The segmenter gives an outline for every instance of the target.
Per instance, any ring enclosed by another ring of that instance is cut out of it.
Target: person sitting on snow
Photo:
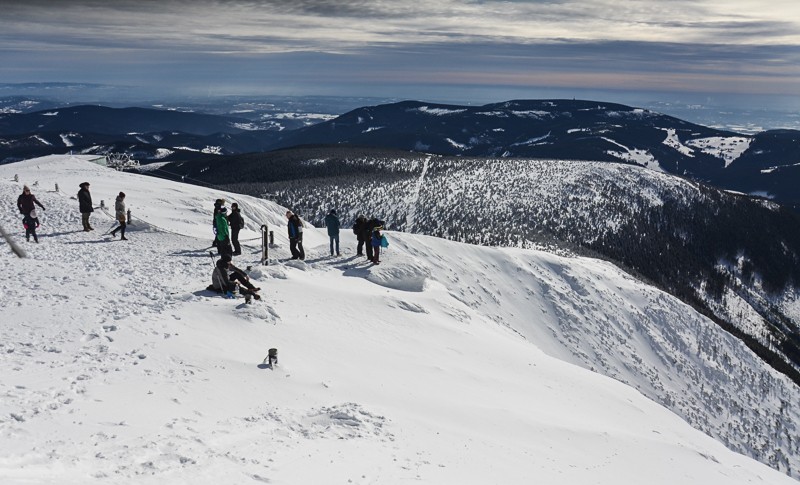
[[[208,288],[219,293],[225,293],[227,297],[231,297],[239,284],[245,288],[239,288],[239,292],[244,295],[249,295],[253,297],[258,301],[261,297],[257,292],[261,289],[253,285],[249,280],[249,276],[243,271],[232,264],[230,255],[226,253],[220,257],[212,274],[212,285]]]

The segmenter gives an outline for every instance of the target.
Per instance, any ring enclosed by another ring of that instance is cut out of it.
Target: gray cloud
[[[112,83],[135,76],[137,82],[157,84],[163,79],[185,86],[219,83],[250,89],[326,89],[338,83],[364,90],[419,88],[453,85],[492,88],[622,89],[782,93],[786,95],[800,95],[800,7],[793,1],[775,0],[767,10],[759,0],[741,0],[727,5],[703,0],[561,1],[438,0],[429,2],[405,0],[275,0],[267,1],[213,0],[103,1],[95,0],[0,1],[0,78],[6,81],[98,81]]]

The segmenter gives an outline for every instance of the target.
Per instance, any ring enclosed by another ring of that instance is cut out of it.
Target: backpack
[[[387,236],[382,235],[381,238],[380,242],[380,246],[383,248],[387,248],[389,247],[389,243],[387,238],[385,237]]]

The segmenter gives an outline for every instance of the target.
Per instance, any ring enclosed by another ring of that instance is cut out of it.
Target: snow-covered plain
[[[617,346],[620,366],[628,366],[622,354],[667,348],[656,326],[672,327],[666,334],[675,349],[697,356],[681,363],[723,385],[726,368],[713,368],[701,347],[711,341],[736,359],[753,359],[741,345],[677,300],[635,280],[608,263],[585,258],[566,258],[532,250],[481,248],[410,234],[388,233],[391,244],[377,267],[355,257],[352,233],[342,231],[343,257],[329,258],[325,230],[306,230],[307,261],[289,263],[282,208],[264,200],[113,171],[77,157],[57,156],[0,166],[0,223],[19,236],[21,226],[14,202],[26,182],[45,206],[39,244],[22,242],[29,258],[16,259],[4,244],[0,249],[0,318],[4,336],[0,345],[0,484],[168,483],[173,484],[309,483],[556,484],[679,484],[797,483],[786,475],[729,450],[627,385],[564,361]],[[248,266],[265,299],[250,306],[202,291],[210,280],[210,206],[219,196],[239,203],[247,225],[240,237],[247,246],[236,265]],[[121,189],[136,220],[125,242],[101,234],[113,224],[112,213],[97,209],[92,219],[96,232],[82,233],[75,195],[82,181],[90,181],[95,205],[110,205]],[[277,236],[271,265],[258,266],[259,225],[267,223]],[[673,356],[654,350],[655,355],[639,355],[645,374],[668,370]],[[259,368],[270,347],[279,348],[279,365],[273,370]],[[759,399],[769,402],[790,394],[773,388]],[[629,341],[617,341],[620,327]],[[771,372],[754,367],[753,376]]]

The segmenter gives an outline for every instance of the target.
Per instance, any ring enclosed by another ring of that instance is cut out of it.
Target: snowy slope
[[[769,410],[775,401],[786,399],[784,421],[793,427],[797,420],[797,392],[709,322],[675,300],[632,279],[609,264],[582,258],[568,259],[537,251],[479,248],[422,236],[388,233],[391,243],[381,265],[373,268],[354,256],[353,236],[343,231],[343,258],[328,259],[325,230],[306,230],[307,261],[258,266],[257,230],[262,222],[275,227],[278,257],[288,255],[281,208],[266,201],[112,171],[79,159],[61,156],[0,166],[1,225],[18,233],[20,225],[13,208],[22,183],[40,182],[32,190],[46,206],[39,245],[23,243],[30,257],[19,261],[0,245],[0,312],[4,337],[0,345],[0,482],[5,484],[166,483],[399,483],[412,480],[428,483],[655,483],[796,483],[791,478],[728,449],[629,386],[572,364],[602,355],[619,377],[643,388],[653,372],[664,387],[678,394],[699,385],[733,398],[735,379],[749,392],[750,376],[775,386],[755,404]],[[237,264],[250,266],[265,300],[249,306],[200,291],[210,280],[210,205],[220,195],[240,204],[248,225],[242,237],[249,246]],[[113,219],[100,210],[92,216],[97,232],[81,233],[74,192],[82,181],[90,181],[96,205],[123,190],[136,220],[126,243],[100,235]],[[748,379],[730,374],[702,349],[712,344],[736,366],[749,369]],[[275,371],[258,367],[270,347],[279,347],[280,362]],[[719,415],[733,425],[746,417]],[[764,438],[771,423],[763,416]],[[642,370],[628,369],[632,358]]]

